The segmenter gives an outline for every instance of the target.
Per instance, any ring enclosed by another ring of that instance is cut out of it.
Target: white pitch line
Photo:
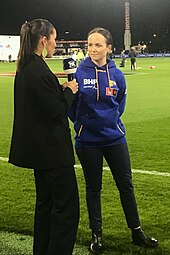
[[[168,176],[169,178],[170,174],[170,173],[166,172],[152,171],[143,170],[137,169],[132,169],[132,172],[135,173],[146,174],[150,175],[163,176]],[[8,158],[4,157],[0,157],[0,161],[8,162]],[[80,164],[76,164],[75,167],[76,168],[81,168],[81,165]],[[103,167],[104,170],[109,170],[109,167]]]
[[[137,169],[132,169],[132,172],[135,173],[146,174],[151,175],[162,176],[166,176],[170,177],[170,173],[166,172],[152,171],[143,170]],[[81,165],[75,165],[75,168],[81,168]],[[104,170],[108,170],[111,168],[107,167],[103,167]]]
[[[170,176],[170,173],[166,172],[152,171],[143,170],[137,169],[132,169],[132,172],[135,173],[146,174],[150,175],[163,176]]]
[[[8,159],[9,158],[2,157],[0,157],[0,161],[6,161],[7,163]]]

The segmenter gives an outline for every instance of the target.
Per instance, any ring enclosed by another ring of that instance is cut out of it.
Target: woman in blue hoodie
[[[95,253],[102,249],[102,226],[101,203],[102,176],[103,166],[103,157],[107,162],[120,194],[121,203],[124,211],[128,227],[132,229],[132,239],[134,244],[147,247],[154,247],[158,245],[158,241],[152,238],[147,237],[141,229],[140,224],[132,180],[130,161],[128,149],[125,134],[125,129],[120,118],[124,111],[127,91],[125,79],[123,74],[120,70],[116,68],[114,61],[107,58],[108,54],[112,52],[112,37],[109,31],[103,28],[94,28],[88,35],[88,48],[89,56],[79,66],[75,75],[79,86],[79,90],[75,100],[69,113],[70,118],[74,123],[74,127],[76,132],[75,141],[76,152],[81,163],[83,169],[86,185],[86,196],[90,227],[92,231],[92,237],[90,245],[90,249]]]

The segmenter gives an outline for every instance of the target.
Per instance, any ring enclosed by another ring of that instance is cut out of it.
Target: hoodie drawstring
[[[97,90],[96,95],[96,100],[99,101],[100,97],[99,82],[98,76],[98,72],[106,72],[108,81],[108,84],[109,88],[114,84],[110,82],[110,76],[109,71],[108,64],[106,64],[106,70],[101,70],[96,68],[98,67],[95,67],[96,77],[96,92]]]
[[[99,89],[98,76],[98,70],[95,66],[96,76],[96,98],[97,102],[99,99]]]

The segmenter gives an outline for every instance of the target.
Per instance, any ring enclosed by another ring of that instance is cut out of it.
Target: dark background
[[[15,35],[19,34],[20,28],[25,20],[29,21],[35,18],[45,18],[52,22],[57,29],[58,33],[58,39],[73,40],[77,40],[86,39],[88,31],[97,26],[101,26],[107,28],[112,33],[115,47],[122,47],[124,35],[124,0],[32,0],[1,0],[0,23],[0,34],[11,35],[15,34]],[[155,51],[170,51],[170,0],[130,0],[131,8],[131,22],[132,44],[138,44],[138,42],[145,43]]]

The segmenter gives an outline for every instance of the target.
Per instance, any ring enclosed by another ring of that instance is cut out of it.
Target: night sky
[[[88,31],[97,26],[101,26],[109,29],[113,36],[115,44],[121,43],[123,41],[124,27],[124,0],[45,0],[1,0],[0,30],[0,34],[5,34],[9,35],[14,34],[19,34],[20,27],[25,20],[29,21],[35,18],[45,18],[52,22],[57,29],[59,38],[69,39],[86,39]],[[132,40],[135,44],[139,41],[145,41],[150,42],[153,38],[153,34],[156,34],[158,39],[164,40],[167,44],[170,44],[170,0],[130,0],[131,6],[131,26]],[[69,32],[68,34],[64,33],[67,31]]]

